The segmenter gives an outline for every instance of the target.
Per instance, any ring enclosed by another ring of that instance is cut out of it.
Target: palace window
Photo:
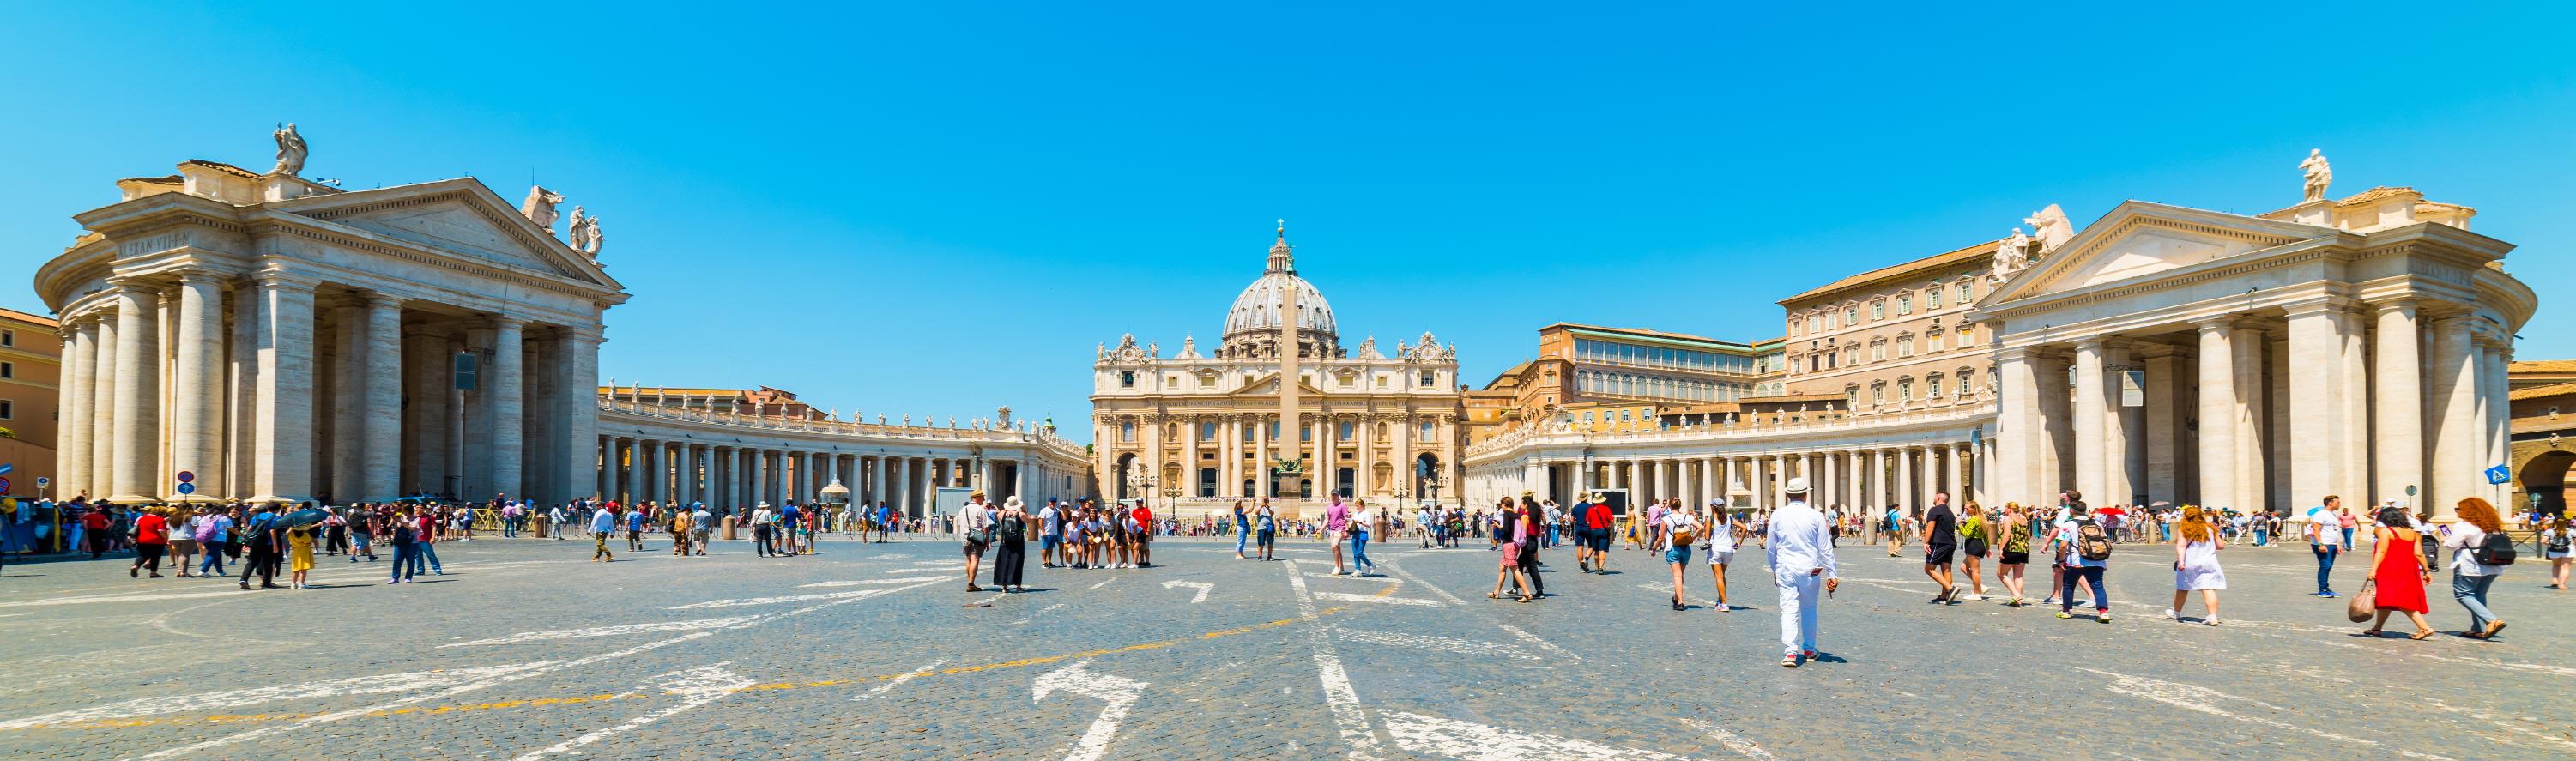
[[[1355,440],[1354,431],[1354,424],[1350,422],[1341,422],[1337,424],[1337,441],[1350,441]]]
[[[0,330],[0,346],[4,346],[15,347],[15,330]]]
[[[1843,321],[1846,326],[1857,325],[1859,323],[1857,306],[1846,306],[1843,311]]]
[[[1914,341],[1912,337],[1908,336],[1904,336],[1897,339],[1897,356],[1901,358],[1913,356],[1914,351]]]
[[[1134,388],[1136,380],[1136,375],[1134,371],[1130,370],[1126,371],[1120,371],[1120,386],[1123,388]]]
[[[14,363],[8,362],[0,362],[0,378],[14,378]]]
[[[1817,332],[1821,329],[1821,316],[1810,314],[1807,319],[1806,331],[1810,333]]]
[[[1123,442],[1133,442],[1135,439],[1135,423],[1131,421],[1122,423],[1121,428],[1120,440]]]
[[[1912,313],[1912,298],[1910,294],[1897,296],[1896,309],[1898,316],[1909,315]]]
[[[0,419],[14,419],[14,402],[11,400],[0,400]]]
[[[1883,405],[1886,386],[1884,382],[1872,383],[1870,398],[1872,406]]]
[[[1887,348],[1887,342],[1882,338],[1881,340],[1873,341],[1870,346],[1870,358],[1872,362],[1885,361],[1887,358],[1886,354]]]
[[[1436,380],[1434,371],[1422,371],[1419,377],[1419,384],[1421,387],[1428,388],[1434,387]]]
[[[1845,401],[1847,408],[1857,406],[1859,402],[1859,386],[1856,384],[1847,384],[1846,389]]]
[[[1897,381],[1897,398],[1901,401],[1911,401],[1913,397],[1913,382],[1911,377],[1900,377]]]
[[[1970,348],[1973,344],[1975,329],[1972,324],[1963,324],[1957,327],[1956,336],[1956,347],[1962,349]]]
[[[1970,395],[1973,376],[1972,371],[1966,368],[1962,368],[1956,371],[1956,394],[1960,397],[1964,398]]]
[[[1973,280],[1959,282],[1956,287],[1957,296],[1956,302],[1962,305],[1970,304],[1973,300]]]
[[[1212,389],[1215,385],[1215,375],[1201,375],[1199,379],[1198,387],[1202,389]]]
[[[1927,310],[1936,310],[1942,308],[1942,289],[1936,285],[1926,290],[1925,297],[1925,306]]]
[[[1942,395],[1942,389],[1943,377],[1939,374],[1935,373],[1927,376],[1927,398],[1936,398]]]
[[[1419,424],[1419,435],[1416,441],[1429,442],[1432,438],[1433,434],[1434,424],[1426,421]]]
[[[1217,426],[1216,422],[1201,422],[1199,425],[1199,440],[1208,441],[1218,439]]]
[[[1883,320],[1885,317],[1885,300],[1876,300],[1870,304],[1872,321]]]

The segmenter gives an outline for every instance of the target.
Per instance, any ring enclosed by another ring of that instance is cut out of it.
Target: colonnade
[[[1730,503],[1738,487],[1753,509],[1772,510],[1788,502],[1785,490],[1789,478],[1805,478],[1811,489],[1807,503],[1822,510],[1878,512],[1893,504],[1910,510],[1929,505],[1932,495],[1946,491],[1957,501],[1982,498],[1984,442],[1932,441],[1924,442],[1731,452],[1622,455],[1597,453],[1587,456],[1542,455],[1522,462],[1516,474],[1511,468],[1481,469],[1477,492],[1501,497],[1524,492],[1565,503],[1597,490],[1623,490],[1632,506],[1663,499],[1680,499],[1685,505],[1702,506],[1713,500]]]
[[[1029,477],[1040,468],[1025,467],[1021,461],[975,457],[872,455],[816,451],[777,446],[725,445],[622,436],[602,436],[599,440],[602,467],[598,470],[597,495],[628,502],[703,503],[724,512],[745,512],[760,504],[813,503],[826,486],[836,482],[849,489],[852,502],[871,506],[881,501],[900,514],[921,518],[932,503],[936,488],[978,488],[995,503],[1017,494],[1028,500]]]

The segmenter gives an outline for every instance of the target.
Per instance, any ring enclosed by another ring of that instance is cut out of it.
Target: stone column
[[[295,502],[308,498],[312,490],[313,351],[314,289],[319,280],[271,269],[258,275],[257,333],[258,371],[256,416],[260,424],[254,444],[254,502]]]
[[[157,298],[144,284],[116,277],[117,336],[112,404],[113,416],[109,499],[119,503],[155,502],[163,491],[155,486],[161,478],[158,457],[160,357],[156,321]]]
[[[326,488],[333,500],[345,502],[359,499],[363,491],[365,416],[365,323],[363,297],[351,295],[333,299],[330,309],[335,324],[329,339],[335,352],[329,372],[330,388],[327,428],[330,433],[327,452],[330,465]]]
[[[2416,301],[2407,297],[2372,304],[2376,325],[2371,379],[2377,386],[2370,438],[2373,445],[2376,495],[2379,499],[2420,499],[2406,497],[2406,486],[2425,487],[2423,475],[2427,449],[2424,445],[2424,366],[2421,360],[2421,343]],[[2410,501],[2410,506],[2419,509],[2423,503]]]
[[[2354,437],[2357,432],[2338,429],[2341,416],[2340,384],[2329,368],[2340,371],[2343,337],[2340,333],[2340,305],[2324,298],[2289,305],[2287,324],[2291,390],[2285,401],[2289,408],[2292,439],[2306,442],[2286,448],[2293,505],[2313,504],[2332,493],[2342,481],[2337,440]],[[2367,495],[2346,495],[2351,505],[2361,506]]]
[[[2044,502],[2041,495],[2053,489],[2042,476],[2038,460],[2039,451],[2045,442],[2041,404],[2042,385],[2032,349],[2016,347],[1999,351],[1997,364],[2000,388],[1996,389],[1998,411],[1995,436],[1997,459],[1995,492],[2005,501]],[[1872,510],[1882,510],[1888,502],[1874,494]],[[1884,471],[1874,468],[1869,471],[1871,481],[1876,482]]]
[[[1872,449],[1868,451],[1869,465],[1866,477],[1871,487],[1871,512],[1882,513],[1888,506],[1894,503],[1888,486],[1889,480],[1887,476],[1889,466],[1886,449]]]
[[[90,431],[93,418],[97,417],[93,388],[97,367],[99,325],[86,316],[66,321],[65,344],[62,370],[64,379],[57,452],[58,487],[53,493],[64,500],[92,491],[92,437]]]
[[[522,497],[525,456],[524,421],[524,320],[502,315],[492,320],[493,356],[485,374],[483,390],[491,419],[490,469],[492,489],[515,498]]]
[[[1892,482],[1897,488],[1895,502],[1903,506],[1910,512],[1920,504],[1914,492],[1917,485],[1913,468],[1914,452],[1912,447],[1904,447],[1894,450],[1897,459],[1896,464],[1896,475]]]
[[[1180,489],[1184,499],[1200,497],[1201,471],[1200,443],[1201,439],[1201,422],[1196,414],[1184,418],[1182,434],[1184,444],[1182,462],[1181,483],[1170,485]]]
[[[2178,470],[2179,444],[2177,418],[2179,414],[2180,396],[2179,358],[2170,351],[2160,350],[2144,358],[2145,402],[2143,422],[2145,429],[2145,490],[2153,498],[2169,499],[2179,504],[2183,503]]]
[[[2102,491],[2104,504],[2137,504],[2137,484],[2141,482],[2133,476],[2132,461],[2138,453],[2131,444],[2141,433],[2132,423],[2132,409],[2122,405],[2122,392],[2127,371],[2131,369],[2131,351],[2121,344],[2106,344],[2101,355],[2105,372],[2094,382],[2101,387],[2104,405],[2103,428]],[[1955,481],[1950,488],[1959,489]]]
[[[2435,318],[2431,324],[2432,340],[2428,369],[2430,406],[2434,412],[2430,427],[2433,435],[2430,504],[2435,522],[2454,520],[2457,501],[2480,493],[2481,422],[2477,410],[2479,353],[2473,343],[2473,318],[2465,314]]]
[[[2336,314],[2342,342],[2341,368],[2332,381],[2338,385],[2337,394],[2340,403],[2336,430],[2361,433],[2334,437],[2332,443],[2341,459],[2337,469],[2341,482],[2334,489],[2365,505],[2375,505],[2370,467],[2372,441],[2366,432],[2370,430],[2370,389],[2372,380],[2369,372],[2367,344],[2367,320],[2363,313],[2348,306]]]
[[[756,508],[762,503],[769,503],[775,508],[775,493],[771,486],[771,452],[760,449],[746,450],[746,472],[749,491],[743,506],[746,510]]]
[[[1948,487],[1952,494],[1954,503],[1958,503],[1968,499],[1969,487],[1963,476],[1963,445],[1957,442],[1940,445],[1946,467]]]
[[[1392,437],[1395,448],[1397,483],[1417,498],[1423,493],[1416,477],[1418,466],[1412,447],[1412,442],[1418,431],[1418,426],[1408,413],[1397,418]],[[1587,460],[1584,489],[1590,488],[1590,468]]]
[[[364,313],[362,392],[360,473],[357,499],[372,501],[386,500],[400,496],[402,429],[401,299],[379,293],[367,296]],[[589,462],[597,443],[585,440],[584,462]],[[557,502],[569,500],[578,490],[567,490],[562,498],[548,501]],[[577,476],[584,481],[595,479],[595,472],[583,472]]]
[[[1355,493],[1362,498],[1374,497],[1377,486],[1373,470],[1376,458],[1373,434],[1373,414],[1362,413],[1355,424],[1358,441],[1356,442],[1357,464],[1354,470],[1356,481]],[[1544,483],[1528,487],[1532,492],[1544,492]]]
[[[403,331],[405,388],[405,403],[402,408],[405,439],[400,490],[406,493],[435,493],[443,483],[447,472],[444,438],[449,367],[445,352],[446,336],[443,330],[424,325],[416,325]]]
[[[2083,493],[2088,501],[2105,505],[2117,502],[2110,493],[2106,477],[2106,423],[2105,374],[2102,339],[2096,337],[2082,340],[2076,343],[2073,423],[2074,429],[2076,488]]]
[[[192,271],[180,275],[180,306],[175,333],[175,362],[173,398],[173,471],[189,471],[195,473],[196,500],[217,501],[225,494],[223,437],[222,394],[225,384],[223,361],[223,294],[221,280],[207,273]]]
[[[225,496],[235,499],[247,499],[253,492],[255,449],[258,428],[256,403],[258,371],[257,332],[257,289],[254,283],[236,281],[229,298],[229,331],[225,360],[228,371],[225,410],[226,419]]]
[[[110,299],[111,309],[100,315],[99,338],[92,384],[91,457],[92,468],[90,475],[93,499],[106,498],[116,493],[115,464],[118,460],[115,443],[118,437],[115,422],[117,415],[118,356],[120,352],[118,316],[113,307],[120,300]]]
[[[2241,323],[2234,326],[2231,347],[2235,352],[2236,440],[2239,464],[2237,479],[2238,508],[2250,510],[2264,509],[2269,505],[2270,481],[2268,450],[2264,433],[2270,385],[2266,377],[2268,335],[2261,327]]]
[[[597,357],[600,335],[587,329],[569,327],[558,329],[555,341],[557,346],[555,366],[549,369],[559,374],[553,386],[561,390],[557,395],[557,426],[563,439],[555,445],[574,476],[566,494],[578,494],[582,486],[579,463],[588,462],[592,454],[586,443],[595,439],[597,430],[598,396]]]
[[[696,462],[698,473],[692,484],[700,488],[696,499],[701,502],[716,502],[709,493],[718,485],[714,446],[702,446],[697,449]],[[855,475],[852,492],[856,493]]]
[[[2218,318],[2197,323],[2198,345],[2198,453],[2200,493],[2198,502],[2203,506],[2250,511],[2260,506],[2240,503],[2237,474],[2240,458],[2236,436],[2239,411],[2235,383],[2237,375],[2232,318]]]

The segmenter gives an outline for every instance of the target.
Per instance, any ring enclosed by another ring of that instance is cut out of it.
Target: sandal
[[[1490,599],[1501,599],[1502,595],[1498,593],[1490,593],[1486,596]]]
[[[2421,641],[2429,638],[2437,633],[2434,629],[2425,629],[2417,632],[2409,637],[2410,640]]]
[[[2361,632],[2360,636],[2375,638],[2383,636],[2384,632],[2381,628],[2371,628]]]

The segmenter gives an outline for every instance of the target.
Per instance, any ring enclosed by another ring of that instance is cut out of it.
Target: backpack
[[[2501,566],[2513,564],[2517,558],[2517,552],[2511,538],[2502,531],[2485,533],[2479,544],[2473,549],[2472,556],[2477,563],[2488,566]]]
[[[2089,519],[2077,523],[2077,547],[2079,556],[2084,560],[2097,561],[2106,561],[2112,553],[2112,545],[2105,532],[2099,524]]]
[[[2554,536],[2550,538],[2547,544],[2547,551],[2560,553],[2569,552],[2571,548],[2571,536],[2569,531],[2557,531]]]
[[[1670,534],[1669,545],[1677,547],[1687,547],[1700,537],[1701,525],[1697,520],[1687,520],[1684,526],[1671,528]]]

